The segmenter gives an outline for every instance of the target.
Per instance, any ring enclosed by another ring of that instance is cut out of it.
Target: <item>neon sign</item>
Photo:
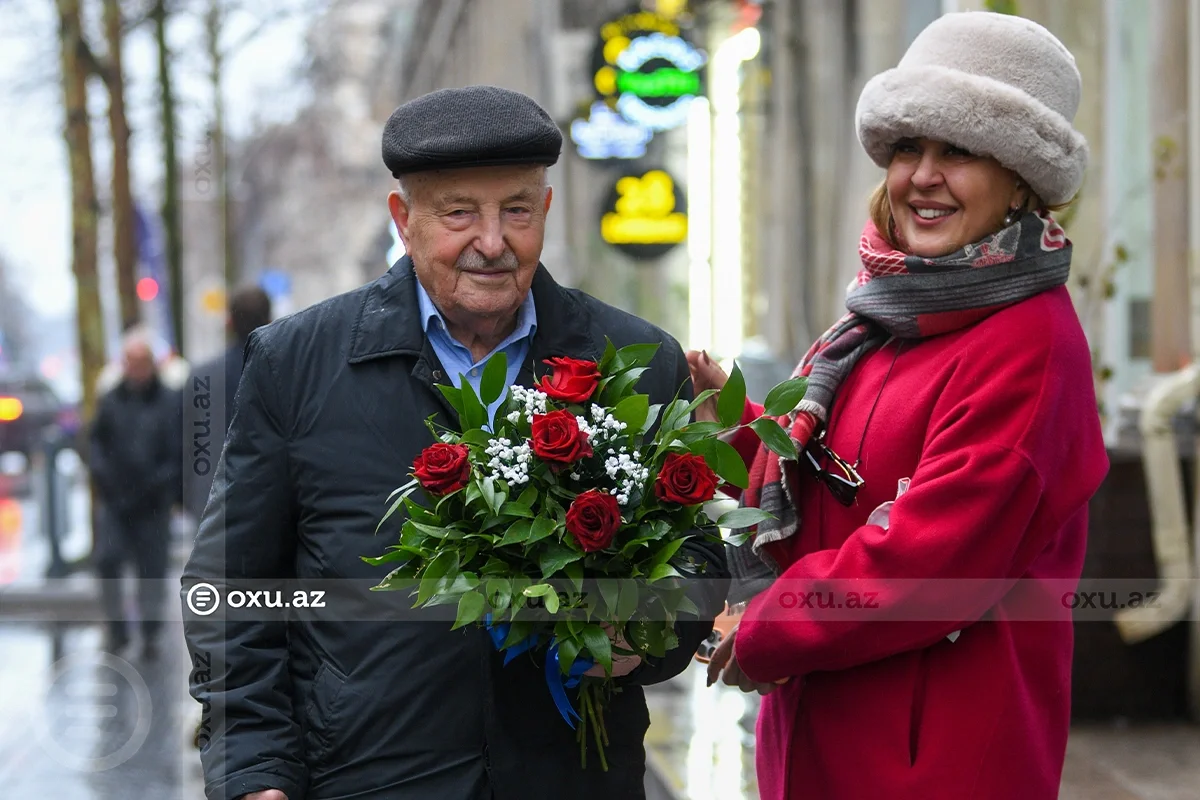
[[[621,115],[608,108],[603,102],[593,103],[588,120],[576,119],[570,126],[571,139],[576,145],[580,156],[589,159],[631,159],[645,156],[647,145],[653,136],[653,131],[626,121]]]
[[[625,175],[616,181],[602,214],[600,224],[601,239],[641,261],[659,257],[686,240],[688,229],[685,201],[674,180],[668,173],[660,169],[652,169],[642,174]]]
[[[656,15],[644,12],[625,16],[601,27],[601,39],[593,56],[593,81],[598,97],[632,123],[657,132],[677,127],[686,121],[690,104],[703,90],[701,69],[707,61],[707,55],[682,38],[677,24]]]

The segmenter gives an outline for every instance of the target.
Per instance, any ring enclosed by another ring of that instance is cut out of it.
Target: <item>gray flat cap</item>
[[[558,161],[562,146],[562,135],[550,115],[532,99],[522,93],[493,86],[473,86],[464,88],[438,90],[409,101],[395,110],[386,123],[382,139],[382,159],[395,178],[406,173],[440,169],[523,164],[550,166]]]

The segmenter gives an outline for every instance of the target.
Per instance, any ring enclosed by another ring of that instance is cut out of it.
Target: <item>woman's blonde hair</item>
[[[873,192],[869,200],[869,214],[870,218],[887,243],[894,249],[900,249],[895,233],[895,220],[888,200],[886,179],[885,178]],[[1075,198],[1059,204],[1045,205],[1036,194],[1031,190],[1020,212],[1025,213],[1030,211],[1039,210],[1051,213],[1057,213],[1066,209],[1074,203]]]

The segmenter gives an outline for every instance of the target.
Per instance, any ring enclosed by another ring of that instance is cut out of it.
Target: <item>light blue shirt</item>
[[[507,387],[515,384],[522,365],[528,355],[531,342],[537,328],[536,312],[532,291],[528,293],[518,310],[515,328],[503,341],[480,361],[475,362],[469,349],[450,335],[444,318],[421,284],[417,280],[417,295],[423,330],[448,376],[450,383],[455,386],[461,386],[461,378],[465,377],[478,394],[485,365],[492,356],[499,352],[505,352],[507,367]],[[497,400],[488,407],[489,420],[494,415],[502,400]]]

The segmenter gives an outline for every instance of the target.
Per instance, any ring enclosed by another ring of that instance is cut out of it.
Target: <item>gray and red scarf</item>
[[[861,236],[859,249],[862,266],[846,298],[848,313],[816,340],[792,374],[809,378],[806,393],[795,411],[779,420],[800,449],[805,448],[818,426],[826,422],[836,391],[861,357],[890,338],[917,340],[965,328],[999,310],[1066,283],[1073,247],[1060,226],[1046,213],[1032,211],[996,233],[946,256],[929,259],[907,254],[892,248],[869,220]],[[796,462],[782,459],[761,447],[741,503],[770,513],[775,517],[758,525],[751,548],[733,548],[730,557],[734,580],[729,600],[732,605],[759,593],[779,570],[763,546],[788,539],[799,529],[798,513],[788,493],[785,472],[798,468]]]

